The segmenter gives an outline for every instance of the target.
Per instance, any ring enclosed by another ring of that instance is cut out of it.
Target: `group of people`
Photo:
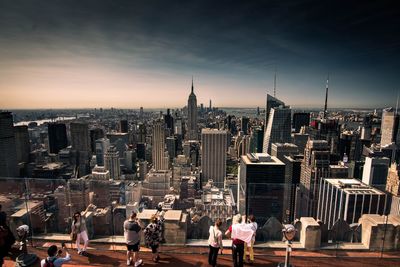
[[[244,254],[246,253],[247,260],[250,265],[254,262],[254,254],[253,247],[255,240],[257,225],[255,217],[253,215],[249,215],[247,223],[242,223],[242,217],[240,214],[236,214],[233,219],[232,224],[224,234],[232,239],[232,256],[234,267],[243,267],[243,262]],[[217,256],[220,249],[222,255],[223,248],[222,239],[223,234],[220,229],[222,222],[221,220],[217,219],[214,226],[210,226],[208,244],[209,242],[209,256],[208,260],[209,264],[215,267],[217,264]]]

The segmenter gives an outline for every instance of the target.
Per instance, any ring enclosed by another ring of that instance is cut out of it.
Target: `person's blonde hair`
[[[242,218],[241,214],[236,214],[234,217],[233,215],[232,224],[237,224],[242,222]]]

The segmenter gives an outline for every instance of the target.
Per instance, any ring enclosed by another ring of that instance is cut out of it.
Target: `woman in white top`
[[[217,257],[219,249],[221,249],[221,254],[223,249],[222,240],[222,233],[219,229],[222,223],[220,219],[217,219],[214,226],[210,226],[209,233],[209,237],[208,241],[209,245],[209,258],[208,260],[209,264],[215,267],[217,262]]]

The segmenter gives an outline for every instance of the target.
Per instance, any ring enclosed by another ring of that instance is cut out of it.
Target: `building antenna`
[[[328,94],[329,79],[329,75],[328,73],[326,84],[326,91],[325,102],[324,109],[323,118],[326,119],[327,115],[327,110]]]
[[[276,98],[276,66],[275,66],[274,81],[274,98]]]

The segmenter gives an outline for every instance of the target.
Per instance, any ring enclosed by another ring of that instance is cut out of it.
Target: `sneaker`
[[[83,252],[82,251],[78,251],[78,255],[83,255]]]
[[[127,266],[130,266],[131,264],[131,260],[129,258],[127,261]]]
[[[141,260],[140,258],[139,260],[135,262],[134,266],[136,267],[140,266],[143,262],[142,258]]]

